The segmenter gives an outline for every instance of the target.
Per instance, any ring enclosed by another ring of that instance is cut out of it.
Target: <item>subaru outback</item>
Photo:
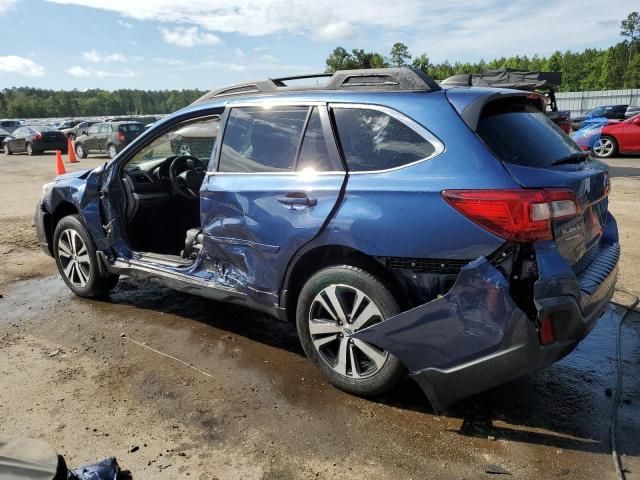
[[[88,171],[64,175],[45,185],[35,216],[39,240],[44,251],[54,257],[63,280],[74,293],[85,298],[107,294],[121,275],[154,279],[174,289],[249,307],[295,324],[304,352],[331,384],[356,395],[373,396],[389,391],[408,375],[415,379],[437,411],[444,411],[452,402],[555,362],[573,350],[600,318],[614,290],[620,248],[615,220],[608,210],[609,179],[606,165],[591,158],[544,115],[544,99],[530,92],[474,87],[442,88],[422,72],[410,69],[339,70],[320,85],[300,86],[300,77],[272,79],[213,90],[189,106],[165,118],[128,145],[107,165]],[[197,131],[198,149],[176,149],[176,139],[192,137]]]

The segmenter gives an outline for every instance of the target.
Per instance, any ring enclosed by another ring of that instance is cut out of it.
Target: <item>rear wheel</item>
[[[595,156],[602,158],[608,158],[614,156],[618,151],[618,145],[616,140],[612,137],[606,136],[602,136],[593,144],[592,151]]]
[[[77,143],[74,148],[75,148],[76,155],[80,158],[85,158],[87,157],[87,153],[84,147],[81,143]]]
[[[385,393],[405,377],[406,371],[398,359],[388,352],[352,336],[358,331],[384,321],[400,312],[399,305],[388,288],[377,278],[364,270],[350,265],[328,267],[316,273],[305,283],[299,296],[296,317],[299,338],[306,355],[333,385],[350,393],[363,396],[373,396]]]
[[[12,155],[12,152],[9,147],[8,143],[5,143],[4,146],[4,153],[7,155]]]
[[[101,276],[94,244],[79,215],[71,215],[60,220],[55,229],[53,243],[53,249],[58,269],[67,286],[77,295],[83,297],[95,297],[107,294],[116,284],[118,280],[118,275]]]

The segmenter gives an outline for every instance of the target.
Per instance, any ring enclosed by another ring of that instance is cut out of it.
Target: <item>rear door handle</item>
[[[300,192],[294,192],[287,195],[278,199],[278,202],[284,205],[291,206],[296,206],[309,207],[317,205],[317,199],[308,197],[307,194]]]

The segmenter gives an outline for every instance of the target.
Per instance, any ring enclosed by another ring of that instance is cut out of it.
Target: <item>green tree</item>
[[[627,18],[621,21],[621,30],[620,32],[621,36],[628,38],[629,46],[629,54],[630,60],[635,45],[638,41],[640,37],[640,14],[637,12],[631,12]]]
[[[407,46],[400,42],[396,42],[392,47],[390,54],[390,64],[395,67],[400,67],[407,66],[409,61],[411,60],[411,55]]]

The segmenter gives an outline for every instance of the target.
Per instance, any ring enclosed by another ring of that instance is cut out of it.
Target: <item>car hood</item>
[[[86,179],[93,169],[84,170],[66,173],[58,176],[54,179],[56,183],[63,182],[75,179]]]

